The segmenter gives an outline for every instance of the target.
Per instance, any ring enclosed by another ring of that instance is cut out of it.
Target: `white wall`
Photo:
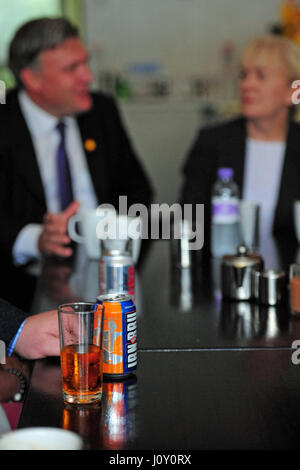
[[[220,52],[221,45],[226,41],[232,41],[239,52],[250,37],[267,32],[268,28],[278,21],[280,0],[85,0],[85,18],[86,40],[92,56],[92,66],[96,74],[105,69],[125,70],[130,62],[157,62],[162,64],[165,74],[177,82],[188,80],[192,75],[224,77]],[[184,159],[200,125],[206,125],[200,117],[200,103],[187,94],[184,99],[176,100],[168,99],[155,102],[144,101],[123,102],[121,106],[124,118],[138,152],[156,188],[156,201],[172,203],[177,199],[182,182],[181,170]],[[222,91],[225,87],[223,82]]]
[[[156,61],[163,64],[165,72],[170,76],[181,77],[198,73],[214,74],[220,72],[220,48],[224,41],[232,40],[238,51],[250,37],[266,32],[270,26],[278,21],[280,0],[85,0],[85,21],[87,32],[87,42],[92,49],[98,48],[98,66],[103,67],[112,67],[118,69],[124,69],[130,62],[147,61]]]
[[[181,103],[163,102],[161,103],[150,103],[146,104],[138,103],[123,103],[120,109],[135,147],[141,160],[155,187],[155,201],[160,203],[164,202],[171,204],[177,200],[181,185],[181,169],[184,158],[190,146],[201,123],[200,112],[200,106],[196,103]]]
[[[26,21],[41,16],[55,16],[61,14],[61,9],[60,0],[0,0],[0,29],[1,33],[0,38],[0,63],[6,63],[8,45],[11,40],[13,35],[18,27],[19,27]]]

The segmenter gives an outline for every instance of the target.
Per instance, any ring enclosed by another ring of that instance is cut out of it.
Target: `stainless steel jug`
[[[238,247],[236,254],[223,256],[221,264],[221,275],[222,297],[232,300],[248,300],[252,299],[254,295],[253,282],[253,273],[256,271],[262,271],[264,266],[263,258],[258,254],[250,253],[246,246],[242,245]]]

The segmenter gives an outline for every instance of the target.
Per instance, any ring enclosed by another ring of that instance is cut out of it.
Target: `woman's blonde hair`
[[[255,38],[247,44],[241,56],[241,62],[242,62],[248,59],[254,59],[256,61],[264,63],[266,60],[269,64],[270,61],[283,67],[286,73],[287,78],[290,83],[300,78],[300,46],[296,43],[283,36],[277,35],[268,35]]]

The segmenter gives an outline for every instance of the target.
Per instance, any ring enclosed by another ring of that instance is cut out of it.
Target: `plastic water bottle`
[[[213,186],[212,195],[212,218],[211,241],[211,254],[216,257],[221,257],[226,254],[234,254],[241,241],[240,239],[239,216],[239,189],[237,185],[233,180],[234,172],[232,168],[219,168],[217,173],[219,177]]]

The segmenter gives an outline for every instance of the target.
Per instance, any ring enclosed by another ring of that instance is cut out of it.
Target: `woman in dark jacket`
[[[291,110],[297,91],[292,86],[293,82],[300,78],[300,46],[283,37],[271,35],[255,39],[248,44],[242,55],[240,63],[240,100],[242,117],[218,126],[200,130],[184,165],[184,182],[181,194],[181,203],[205,204],[205,236],[204,249],[209,249],[211,209],[210,203],[212,186],[217,177],[217,168],[222,167],[232,167],[234,171],[234,178],[240,189],[241,198],[254,201],[260,204],[260,236],[262,241],[273,235],[294,235],[293,218],[293,201],[300,198],[300,126],[291,120]]]

